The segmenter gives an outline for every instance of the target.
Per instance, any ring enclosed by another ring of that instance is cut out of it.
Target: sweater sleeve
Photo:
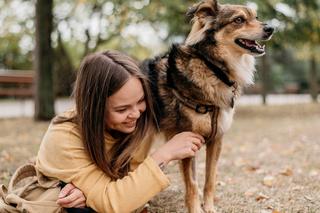
[[[147,157],[138,167],[123,178],[113,181],[100,169],[92,162],[86,153],[79,135],[75,128],[70,124],[59,124],[50,126],[42,141],[38,154],[36,166],[40,172],[49,177],[56,178],[67,183],[71,182],[83,192],[86,197],[87,205],[98,212],[119,212],[123,213],[133,211],[143,205],[154,196],[164,189],[169,186],[169,181],[167,177],[151,157]]]

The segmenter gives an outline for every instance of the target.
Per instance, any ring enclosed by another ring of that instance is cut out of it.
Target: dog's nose
[[[266,34],[271,35],[273,33],[274,29],[273,27],[269,26],[265,26],[263,29],[265,33],[268,33]]]

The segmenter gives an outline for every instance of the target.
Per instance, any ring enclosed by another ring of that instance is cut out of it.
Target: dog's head
[[[249,54],[255,56],[259,56],[265,54],[265,49],[264,45],[259,44],[258,41],[264,41],[269,40],[272,36],[274,29],[266,24],[259,21],[255,10],[251,8],[242,5],[218,4],[216,0],[204,0],[189,9],[187,15],[191,20],[193,24],[192,29],[187,38],[186,43],[188,45],[194,45],[205,40],[209,40],[221,48],[225,48],[239,54]]]

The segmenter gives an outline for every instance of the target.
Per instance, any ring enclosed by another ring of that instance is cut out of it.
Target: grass
[[[219,161],[217,191],[215,200],[218,212],[248,212],[275,213],[279,212],[312,213],[320,212],[320,116],[320,106],[315,104],[303,104],[299,105],[269,106],[256,106],[238,107],[232,127],[224,139],[222,153]],[[0,120],[0,183],[7,183],[12,173],[18,166],[31,159],[36,155],[41,139],[48,125],[48,122],[37,123],[27,118],[7,119]],[[177,163],[172,163],[167,167],[166,171],[171,180],[171,186],[153,199],[150,203],[150,212],[186,212],[184,205],[184,189]],[[197,155],[198,177],[201,190],[204,182],[204,149]]]

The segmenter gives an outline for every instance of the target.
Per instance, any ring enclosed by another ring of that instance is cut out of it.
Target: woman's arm
[[[163,165],[167,164],[170,160],[182,159],[186,157],[190,157],[195,155],[195,153],[199,150],[203,143],[203,138],[196,134],[189,132],[184,132],[179,134],[178,134],[166,143],[153,153],[151,157],[159,164]],[[64,207],[68,208],[73,207],[77,207],[77,208],[85,206],[85,196],[81,191],[71,184],[67,184],[62,190],[59,197],[58,203]],[[117,182],[122,182],[118,180]]]

